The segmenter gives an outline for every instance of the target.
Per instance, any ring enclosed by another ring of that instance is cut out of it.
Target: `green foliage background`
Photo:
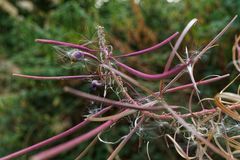
[[[62,87],[68,85],[90,93],[89,82],[69,81],[35,81],[12,77],[12,73],[20,73],[34,75],[73,75],[86,73],[83,68],[75,65],[64,65],[57,60],[56,52],[51,46],[38,44],[33,41],[37,38],[44,38],[77,43],[82,43],[96,40],[96,26],[101,25],[105,27],[109,44],[113,45],[115,54],[128,52],[145,48],[159,42],[177,31],[181,32],[187,23],[193,18],[198,18],[199,22],[193,28],[185,39],[182,47],[188,46],[192,52],[198,51],[212,39],[226,24],[234,15],[239,14],[240,0],[201,0],[197,1],[183,0],[177,3],[169,3],[165,0],[140,0],[139,4],[126,0],[110,0],[105,2],[100,6],[96,5],[96,0],[83,1],[79,0],[56,0],[38,0],[30,1],[34,7],[31,11],[26,10],[18,5],[19,1],[13,0],[9,1],[18,11],[18,15],[11,16],[2,6],[0,13],[0,135],[0,157],[52,136],[83,120],[83,115],[88,113],[88,102],[77,98],[63,92]],[[239,17],[230,29],[224,35],[219,42],[219,46],[212,49],[207,56],[203,57],[196,70],[196,80],[210,74],[222,74],[231,72],[233,77],[236,73],[231,63],[231,48],[234,42],[234,36],[239,34]],[[170,47],[166,46],[154,53],[140,58],[130,58],[127,63],[146,72],[161,72],[168,56]],[[153,159],[174,159],[178,156],[174,151],[165,147],[163,139],[158,139],[151,145],[150,150]],[[121,159],[146,159],[145,145],[139,150],[136,136],[135,141],[131,141],[120,155]],[[90,152],[85,159],[105,159],[109,153],[106,146],[99,143],[96,148]],[[84,143],[71,151],[60,155],[57,159],[73,160],[88,143]],[[228,81],[224,82],[219,82],[215,85],[204,88],[204,96],[212,96],[223,87]],[[114,135],[124,135],[129,130],[127,126],[116,129]],[[90,128],[85,129],[68,138],[61,141],[63,142],[81,134]],[[17,159],[25,159],[35,152]],[[153,89],[158,86],[150,85]]]

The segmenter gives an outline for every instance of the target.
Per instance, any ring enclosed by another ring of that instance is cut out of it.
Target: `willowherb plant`
[[[194,75],[194,67],[204,53],[215,46],[216,42],[230,26],[237,17],[236,15],[217,36],[210,42],[197,54],[189,55],[187,47],[185,52],[186,58],[184,59],[182,54],[178,53],[178,49],[185,36],[191,28],[197,21],[196,19],[191,20],[180,35],[172,49],[168,59],[165,65],[164,72],[159,74],[152,74],[144,73],[125,64],[120,60],[133,56],[139,56],[144,54],[148,54],[164,45],[169,43],[179,35],[178,31],[160,43],[145,49],[131,53],[114,56],[112,47],[106,43],[104,29],[99,26],[97,27],[98,35],[99,49],[96,50],[88,48],[87,45],[81,45],[44,39],[37,39],[36,42],[72,48],[65,56],[77,63],[80,61],[90,61],[89,65],[94,65],[95,71],[88,75],[62,76],[52,77],[48,77],[14,74],[16,76],[38,80],[65,80],[70,79],[91,80],[91,85],[94,90],[100,89],[104,92],[99,95],[95,95],[87,93],[68,87],[63,88],[65,91],[79,97],[100,103],[100,107],[93,111],[84,121],[69,129],[55,136],[6,156],[1,158],[0,160],[5,160],[12,159],[55,142],[73,133],[92,122],[99,122],[98,126],[82,135],[32,156],[31,159],[36,160],[41,160],[53,158],[59,154],[75,147],[83,142],[95,137],[89,145],[76,159],[80,159],[99,141],[108,144],[118,144],[107,159],[110,160],[115,158],[134,134],[144,139],[147,145],[147,156],[149,160],[151,156],[148,150],[151,139],[162,137],[166,138],[166,144],[172,142],[177,152],[185,159],[211,159],[212,154],[211,151],[227,159],[235,159],[240,156],[239,125],[240,116],[237,111],[240,107],[240,99],[239,90],[235,93],[226,92],[227,87],[237,80],[238,76],[231,82],[222,91],[212,98],[201,99],[199,85],[206,85],[224,79],[230,74],[209,76],[208,79],[203,79],[199,81],[195,80]],[[113,142],[104,140],[102,136],[106,130],[115,125],[124,117],[128,117],[132,120],[129,133],[118,140]],[[174,92],[183,90],[188,88],[192,89],[192,93],[189,99],[188,107],[182,107],[179,105],[172,105],[166,100],[165,95],[170,94]],[[160,87],[159,91],[153,91],[138,82],[136,78],[131,77],[119,70],[121,68],[135,77],[150,81],[160,82]],[[239,72],[239,61],[240,57],[239,40],[237,37],[233,49],[233,58],[234,64]],[[181,85],[176,87],[172,87],[184,74],[188,74],[192,83]],[[114,100],[107,98],[109,92],[113,93],[117,96],[118,100]],[[204,106],[202,101],[213,101],[215,105]],[[174,57],[178,58],[179,64],[171,68]],[[199,103],[194,105],[192,103],[193,96],[198,97]],[[179,143],[177,137],[180,136],[185,140],[185,145]],[[200,105],[201,110],[193,112],[192,106],[196,107]],[[149,131],[157,128],[159,132],[155,133]],[[114,109],[114,114],[110,115],[110,110]],[[108,116],[103,115],[108,112]],[[224,143],[220,143],[220,138]]]

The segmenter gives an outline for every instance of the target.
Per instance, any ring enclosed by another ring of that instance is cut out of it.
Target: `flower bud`
[[[84,53],[82,51],[78,50],[71,50],[73,51],[69,51],[68,54],[69,58],[73,61],[78,61],[83,59],[84,55]]]

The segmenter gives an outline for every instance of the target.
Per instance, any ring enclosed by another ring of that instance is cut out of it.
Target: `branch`
[[[157,80],[167,78],[178,73],[187,67],[187,64],[181,64],[170,70],[162,73],[160,74],[147,74],[132,68],[114,59],[117,65],[123,68],[129,72],[130,73],[138,77],[148,80]]]
[[[170,42],[170,41],[178,35],[178,32],[176,32],[176,33],[169,37],[163,41],[151,47],[138,51],[122,55],[114,56],[114,58],[121,58],[135,56],[141,55],[155,50]]]
[[[69,129],[59,134],[45,140],[33,145],[18,151],[4,157],[0,158],[0,160],[7,160],[18,157],[22,155],[35,150],[50,144],[57,141],[58,140],[63,138],[75,132],[90,122],[92,122],[86,119],[84,121]],[[95,117],[100,115],[104,113],[110,109],[111,107],[112,106],[108,107],[107,107],[97,113],[93,115]]]
[[[84,75],[68,76],[37,76],[27,75],[14,73],[13,76],[21,77],[29,79],[40,80],[61,80],[76,79],[85,79],[90,78],[99,77],[99,75]]]
[[[110,105],[117,106],[117,107],[133,109],[140,110],[156,110],[163,109],[163,107],[159,106],[160,107],[149,108],[145,108],[149,106],[147,105],[144,105],[140,106],[127,103],[123,103],[118,101],[111,100],[106,98],[104,98],[97,96],[86,93],[83,92],[69,87],[65,87],[64,90],[69,93],[73,94],[77,96],[91,100],[100,102]],[[150,104],[148,105],[150,106],[152,105]]]
[[[85,47],[82,45],[75,44],[71,43],[63,42],[54,40],[42,39],[36,39],[35,41],[39,43],[51,44],[56,45],[68,47],[73,48],[79,49],[83,51],[89,52],[90,53],[94,53],[98,51],[96,50],[90,49],[86,47]]]

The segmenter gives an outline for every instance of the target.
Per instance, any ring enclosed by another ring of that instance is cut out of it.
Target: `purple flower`
[[[91,89],[95,91],[96,91],[97,88],[103,85],[102,83],[97,80],[93,80],[91,83]]]
[[[67,53],[69,57],[72,61],[76,61],[83,60],[84,56],[84,55],[83,51],[78,50],[75,50],[71,51],[67,52]]]

